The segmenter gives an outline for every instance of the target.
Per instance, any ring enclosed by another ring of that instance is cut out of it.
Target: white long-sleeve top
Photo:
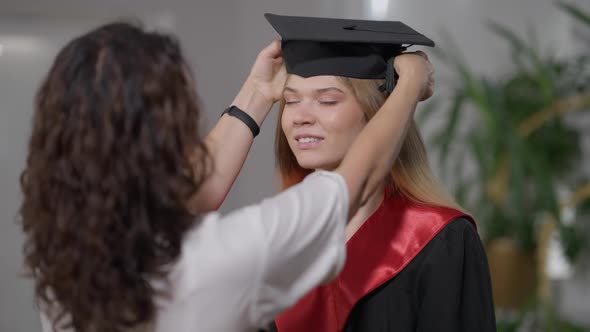
[[[281,193],[258,204],[242,208],[226,215],[215,213],[206,214],[185,237],[181,255],[172,268],[169,276],[171,297],[157,299],[159,310],[152,325],[144,331],[162,332],[233,331],[253,331],[266,325],[284,310],[291,306],[315,286],[336,276],[344,265],[346,254],[344,230],[348,215],[348,191],[343,177],[334,172],[318,171],[310,175],[301,183]],[[51,328],[46,316],[42,314],[43,331],[50,332]]]

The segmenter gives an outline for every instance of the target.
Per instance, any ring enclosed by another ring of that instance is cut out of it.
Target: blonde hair
[[[390,174],[386,180],[387,184],[394,187],[400,193],[414,201],[423,204],[448,207],[463,211],[465,211],[444,188],[431,171],[428,160],[425,146],[414,120],[412,120],[397,159]],[[281,126],[281,120],[284,108],[284,101],[281,101],[276,129],[275,148],[276,163],[281,181],[281,189],[286,189],[295,184],[299,183],[307,175],[314,171],[302,168],[291,150]],[[372,118],[384,103],[387,96],[378,89],[383,80],[368,80],[339,77],[342,83],[350,89],[361,107],[367,122]]]

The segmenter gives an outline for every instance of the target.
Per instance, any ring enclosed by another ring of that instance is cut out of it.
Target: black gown
[[[490,275],[485,250],[472,222],[462,216],[447,223],[419,252],[399,273],[359,299],[345,319],[343,332],[392,331],[398,332],[431,331],[452,332],[473,331],[484,332],[496,330]],[[324,318],[319,314],[314,317],[307,315],[306,319],[319,322]],[[269,330],[276,332],[278,327],[273,323]],[[313,331],[325,330],[319,327]]]
[[[476,331],[481,332],[496,331],[494,310],[488,264],[482,244],[472,225],[466,219],[458,219],[446,226],[403,271],[388,282],[362,299],[354,308],[348,320],[344,331],[394,331],[398,332],[423,331]]]

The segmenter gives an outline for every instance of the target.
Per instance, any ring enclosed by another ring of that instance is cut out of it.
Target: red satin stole
[[[452,221],[460,217],[465,217],[475,224],[471,217],[455,209],[422,205],[416,203],[399,194],[393,195],[388,190],[381,205],[347,242],[347,260],[341,274],[331,283],[315,288],[291,308],[278,317],[276,323],[279,332],[331,332],[342,331],[353,308],[362,298],[400,273],[441,230]]]

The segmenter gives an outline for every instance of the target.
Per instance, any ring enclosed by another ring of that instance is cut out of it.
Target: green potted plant
[[[544,223],[552,222],[568,258],[573,262],[585,241],[579,230],[581,219],[571,224],[564,223],[561,216],[564,208],[578,208],[587,203],[590,196],[590,182],[582,176],[580,160],[580,130],[571,125],[565,118],[590,110],[590,56],[584,54],[564,60],[541,54],[533,42],[527,42],[503,26],[491,22],[490,29],[510,45],[513,67],[502,77],[485,77],[472,71],[451,43],[444,43],[450,47],[436,52],[437,56],[450,66],[456,77],[448,105],[441,107],[434,101],[430,106],[429,116],[440,111],[444,112],[446,122],[432,140],[439,154],[444,180],[452,184],[459,202],[475,215],[486,245],[492,273],[495,300],[498,307],[522,308],[534,298],[538,278],[539,230]],[[590,15],[573,6],[560,2],[556,5],[590,29]],[[464,172],[466,159],[476,165],[473,174]],[[565,199],[558,194],[562,188],[571,192],[571,196]],[[464,119],[474,119],[472,124],[464,124]]]

